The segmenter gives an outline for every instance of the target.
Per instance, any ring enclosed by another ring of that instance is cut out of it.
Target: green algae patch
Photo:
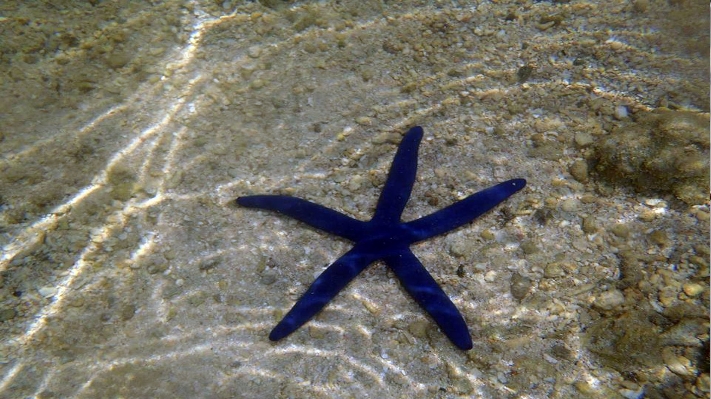
[[[602,318],[589,327],[583,339],[584,346],[591,352],[595,354],[599,361],[606,366],[621,372],[631,369],[657,366],[662,364],[661,353],[662,348],[659,338],[659,327],[647,320],[643,314],[633,313],[626,313],[618,317],[608,318]]]
[[[691,205],[702,204],[707,200],[709,189],[709,115],[683,111],[662,110],[638,114],[635,122],[618,127],[596,145],[596,170],[602,178],[614,184],[630,186],[638,191],[671,193],[681,200]]]
[[[110,187],[111,185],[111,197],[116,200],[125,201],[131,198],[136,192],[136,178],[133,172],[128,168],[121,166],[117,166],[108,170],[107,177],[107,182]]]

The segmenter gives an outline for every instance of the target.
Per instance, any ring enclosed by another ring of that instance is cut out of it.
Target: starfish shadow
[[[411,244],[445,233],[470,222],[525,187],[525,179],[512,179],[488,188],[429,215],[409,222],[401,222],[401,215],[409,199],[416,177],[418,150],[424,131],[418,126],[410,129],[404,137],[398,149],[372,219],[368,221],[361,221],[314,203],[295,197],[276,195],[259,195],[239,197],[236,201],[239,206],[274,211],[298,220],[315,228],[347,239],[355,243],[353,247],[332,264],[319,276],[269,335],[270,340],[277,341],[289,335],[313,317],[352,280],[371,263],[381,259],[393,271],[405,289],[434,320],[451,342],[461,349],[468,350],[474,347],[465,320],[455,306],[409,248]]]

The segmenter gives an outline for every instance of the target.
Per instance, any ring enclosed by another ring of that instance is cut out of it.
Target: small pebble
[[[669,245],[670,244],[670,240],[665,230],[656,230],[651,233],[648,236],[651,242],[657,245],[664,247]]]
[[[590,133],[586,132],[579,132],[575,134],[575,139],[574,137],[575,142],[578,147],[586,147],[593,143],[594,141],[593,137]]]
[[[55,295],[57,291],[56,287],[46,286],[45,287],[41,287],[38,291],[41,296],[45,298],[51,297]]]
[[[452,255],[456,257],[462,257],[466,256],[471,252],[469,243],[463,240],[457,240],[451,244],[449,250]]]
[[[683,356],[678,355],[674,352],[674,348],[670,347],[665,347],[662,351],[662,357],[665,364],[669,370],[678,375],[682,377],[691,377],[695,375],[696,369],[692,364],[690,360]]]
[[[555,263],[550,263],[545,267],[544,272],[544,277],[547,278],[554,278],[561,277],[565,275],[565,271],[561,263],[557,262],[553,262]]]
[[[492,270],[485,273],[484,280],[487,282],[492,282],[496,281],[497,277],[497,272]]]
[[[363,302],[364,307],[372,314],[376,316],[378,316],[381,312],[381,308],[375,304],[371,302],[367,301]]]
[[[578,181],[582,183],[587,183],[589,179],[589,174],[587,161],[579,160],[573,163],[569,168],[569,173]]]
[[[627,225],[622,223],[618,223],[613,226],[610,230],[614,235],[621,238],[625,238],[629,237],[630,233],[630,229]]]
[[[368,117],[364,116],[360,116],[362,117],[357,117],[355,121],[358,124],[362,126],[368,126],[372,125],[372,119]]]
[[[309,326],[308,328],[309,336],[314,339],[323,339],[325,336],[325,330],[322,328],[314,326]]]
[[[565,211],[566,212],[576,212],[578,209],[579,202],[575,199],[570,198],[565,200],[561,203],[561,210]]]
[[[249,57],[253,58],[257,58],[260,56],[261,52],[261,48],[258,46],[253,46],[248,49],[248,53]]]
[[[694,297],[699,295],[704,292],[705,286],[702,285],[697,283],[687,283],[683,285],[683,289],[684,293],[690,297]]]
[[[131,55],[129,53],[125,52],[116,51],[108,55],[106,59],[106,63],[110,68],[114,69],[118,69],[123,67],[129,63],[131,59]]]
[[[622,105],[618,105],[615,109],[615,113],[614,115],[616,119],[620,120],[624,119],[628,117],[628,110],[626,106]]]
[[[119,315],[121,320],[126,321],[131,319],[135,315],[136,311],[137,310],[135,305],[131,304],[126,304],[120,308]]]
[[[532,286],[532,280],[516,272],[515,271],[512,275],[510,283],[510,291],[513,297],[519,301],[523,299],[529,292]]]
[[[4,309],[0,310],[0,322],[2,322],[10,320],[15,318],[17,314],[16,310],[9,308],[11,309]]]
[[[629,399],[643,399],[645,396],[645,392],[644,388],[640,388],[636,390],[626,389],[621,389],[618,391],[624,398]]]
[[[259,79],[254,79],[250,84],[250,88],[257,90],[265,86],[266,83],[263,80]]]
[[[260,277],[260,283],[263,285],[270,285],[277,281],[277,277],[276,272],[272,271],[265,271]]]
[[[623,304],[625,300],[624,294],[618,290],[611,290],[603,293],[598,296],[595,300],[593,304],[598,308],[606,310],[610,310]]]
[[[599,228],[598,224],[595,219],[591,216],[589,216],[583,219],[582,227],[582,230],[587,234],[593,234],[597,232]]]
[[[540,250],[536,244],[532,241],[529,240],[522,242],[520,247],[524,253],[528,255],[533,254],[540,252]]]
[[[422,319],[411,322],[408,326],[408,331],[414,336],[418,338],[427,338],[427,330],[430,323],[426,320],[420,320]]]
[[[483,231],[482,231],[480,235],[482,239],[489,240],[494,240],[495,238],[495,234],[489,230],[488,229]]]

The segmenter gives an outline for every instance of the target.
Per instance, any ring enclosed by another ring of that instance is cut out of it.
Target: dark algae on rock
[[[617,128],[609,135],[602,139],[596,147],[595,159],[596,163],[595,170],[605,179],[613,184],[628,185],[641,192],[669,192],[679,199],[690,205],[702,204],[708,200],[709,190],[709,118],[708,114],[660,109],[655,111],[639,113],[634,122]]]

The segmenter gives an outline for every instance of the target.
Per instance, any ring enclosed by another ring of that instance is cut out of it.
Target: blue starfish
[[[353,248],[328,267],[312,284],[295,305],[270,333],[269,340],[276,341],[289,335],[313,317],[352,280],[371,263],[381,259],[392,270],[407,291],[430,315],[452,342],[461,349],[468,350],[474,347],[465,321],[455,306],[409,248],[411,244],[442,234],[470,222],[526,186],[525,179],[513,179],[483,190],[432,214],[409,222],[401,222],[401,215],[409,199],[416,175],[418,147],[423,135],[423,129],[418,126],[410,129],[403,138],[395,156],[373,217],[370,221],[361,221],[314,203],[295,197],[275,195],[259,195],[239,197],[236,201],[239,206],[275,211],[305,223],[315,228],[347,239],[355,243]]]

